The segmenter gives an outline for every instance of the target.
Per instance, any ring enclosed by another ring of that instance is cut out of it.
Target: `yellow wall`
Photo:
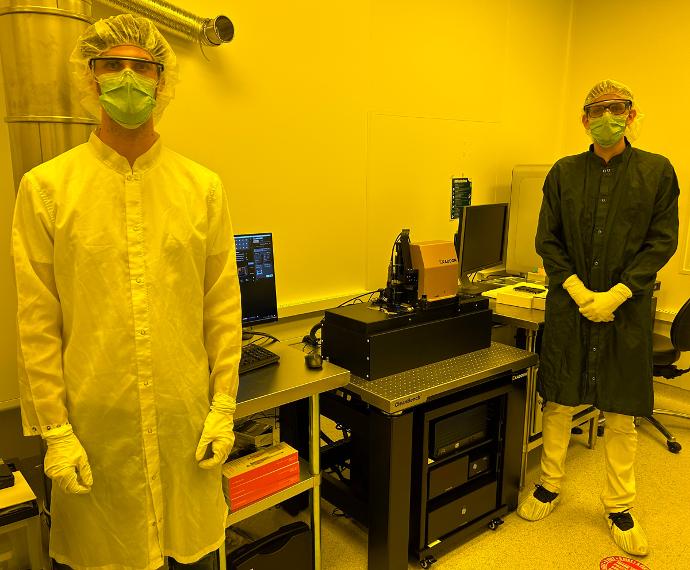
[[[449,219],[450,177],[462,174],[474,178],[474,203],[508,200],[512,166],[519,163],[550,163],[563,154],[583,151],[588,143],[577,122],[583,96],[595,80],[611,75],[632,86],[648,119],[639,145],[671,157],[684,188],[688,181],[690,164],[683,152],[684,124],[678,104],[688,91],[690,76],[683,71],[689,56],[681,23],[689,20],[690,8],[681,1],[651,4],[639,0],[600,2],[589,0],[491,0],[483,3],[472,0],[351,0],[347,2],[238,2],[177,0],[175,4],[204,16],[227,15],[236,23],[236,38],[231,44],[200,51],[199,46],[168,36],[179,58],[182,82],[158,129],[169,146],[218,172],[229,190],[235,232],[274,231],[279,304],[284,307],[384,286],[390,245],[402,226],[411,228],[413,240],[452,239],[453,226]],[[3,307],[0,325],[0,373],[14,369],[14,327],[11,317],[9,263],[0,256]],[[11,201],[7,132],[4,122],[0,128],[0,248],[7,252]],[[677,309],[689,290],[690,276],[679,274],[681,255],[677,255],[662,273],[661,308]],[[684,194],[682,231],[687,235],[688,201]],[[94,3],[96,17],[115,13]]]
[[[450,177],[461,174],[474,178],[474,203],[508,200],[511,168],[516,162],[547,162],[555,159],[558,143],[548,124],[533,125],[513,109],[518,105],[531,117],[540,107],[540,97],[562,98],[571,2],[493,0],[484,4],[471,1],[356,0],[346,3],[309,2],[229,5],[216,0],[200,4],[182,0],[177,5],[205,16],[225,13],[236,23],[236,37],[230,45],[206,49],[207,62],[197,46],[168,36],[179,58],[182,81],[159,129],[168,145],[217,171],[229,189],[235,232],[274,231],[279,305],[288,306],[345,295],[384,286],[391,243],[402,227],[410,227],[414,240],[452,239],[455,224],[449,221]],[[96,17],[114,12],[95,4]]]

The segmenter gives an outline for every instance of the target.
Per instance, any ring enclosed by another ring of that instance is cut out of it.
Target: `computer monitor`
[[[505,260],[508,203],[465,206],[461,209],[456,243],[459,263],[459,275],[463,292],[480,292],[484,289],[470,281],[469,274],[488,268],[502,265]]]
[[[520,275],[525,275],[543,266],[543,261],[536,251],[535,246],[535,239],[543,193],[543,184],[552,165],[515,165],[512,174],[508,239],[505,265],[507,274]]]
[[[236,257],[241,296],[242,322],[244,326],[277,321],[278,317],[274,266],[273,241],[271,232],[235,235]]]

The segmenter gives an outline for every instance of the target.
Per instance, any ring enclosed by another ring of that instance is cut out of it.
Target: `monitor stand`
[[[465,273],[460,276],[460,287],[458,293],[466,295],[479,295],[484,292],[501,287],[502,285],[493,283],[481,282],[472,282]]]

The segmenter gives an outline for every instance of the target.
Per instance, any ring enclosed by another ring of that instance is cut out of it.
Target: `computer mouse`
[[[305,362],[306,366],[310,369],[321,369],[323,364],[323,358],[318,352],[312,352],[305,355]]]

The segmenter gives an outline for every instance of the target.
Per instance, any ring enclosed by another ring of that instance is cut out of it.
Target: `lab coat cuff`
[[[64,424],[55,424],[43,427],[42,428],[41,437],[47,441],[53,439],[62,438],[60,437],[68,436],[73,434],[73,430],[71,424],[66,423]]]

